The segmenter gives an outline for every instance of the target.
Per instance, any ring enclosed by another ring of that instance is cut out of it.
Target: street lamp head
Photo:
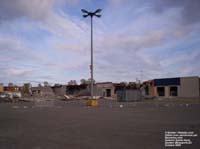
[[[88,15],[89,12],[87,10],[83,9],[81,9],[82,13],[87,13]]]
[[[89,14],[84,14],[83,17],[85,18],[89,16]]]
[[[103,9],[98,9],[93,13],[97,14],[95,13],[100,13],[102,10]]]
[[[101,15],[97,13],[99,13],[103,10],[99,9],[98,9],[94,12],[88,12],[87,10],[83,9],[81,9],[81,10],[83,14],[84,19],[85,18],[89,16],[91,17],[96,16],[97,17],[101,17]]]
[[[100,18],[102,16],[99,14],[94,14],[95,16]]]

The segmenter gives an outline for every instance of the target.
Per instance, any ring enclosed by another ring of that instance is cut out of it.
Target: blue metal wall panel
[[[125,89],[121,90],[118,90],[117,93],[117,100],[120,102],[139,101],[141,100],[141,91],[139,90],[132,90]]]
[[[180,78],[165,78],[163,79],[154,79],[154,86],[160,86],[175,85],[180,85]]]
[[[121,90],[118,90],[117,93],[117,100],[121,102],[126,101],[126,94],[125,89]]]

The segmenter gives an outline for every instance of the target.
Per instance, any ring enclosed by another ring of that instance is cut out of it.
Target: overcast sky
[[[200,0],[103,0],[99,1],[95,0],[0,0],[0,81],[6,85],[9,81],[18,84],[25,82],[37,83],[47,81],[51,83],[66,83],[70,80],[79,80],[83,78],[88,79],[90,76],[89,64],[90,66],[90,22],[89,18],[82,18],[81,9],[83,8],[93,11],[98,8],[103,9],[101,18],[94,18],[94,77],[96,81],[111,81],[115,82],[128,81],[135,81],[136,78],[144,80],[166,77],[193,76],[200,76]]]

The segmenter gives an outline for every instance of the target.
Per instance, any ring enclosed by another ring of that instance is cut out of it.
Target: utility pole
[[[94,83],[93,80],[94,80],[93,75],[93,18],[91,15],[91,99],[93,99],[93,87]]]
[[[94,94],[93,89],[94,91],[93,86],[94,82],[93,69],[94,68],[93,65],[93,16],[100,17],[102,16],[99,14],[97,14],[101,12],[101,9],[98,9],[94,12],[89,12],[86,10],[82,9],[83,17],[85,18],[89,16],[90,16],[91,20],[91,63],[90,67],[91,73],[91,99],[93,99]]]

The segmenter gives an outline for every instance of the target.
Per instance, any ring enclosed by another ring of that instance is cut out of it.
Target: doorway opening
[[[165,96],[165,88],[163,87],[157,87],[157,90],[158,96]]]
[[[111,97],[111,89],[106,89],[106,97]]]
[[[174,86],[170,87],[170,96],[178,96],[178,90],[177,86]]]

